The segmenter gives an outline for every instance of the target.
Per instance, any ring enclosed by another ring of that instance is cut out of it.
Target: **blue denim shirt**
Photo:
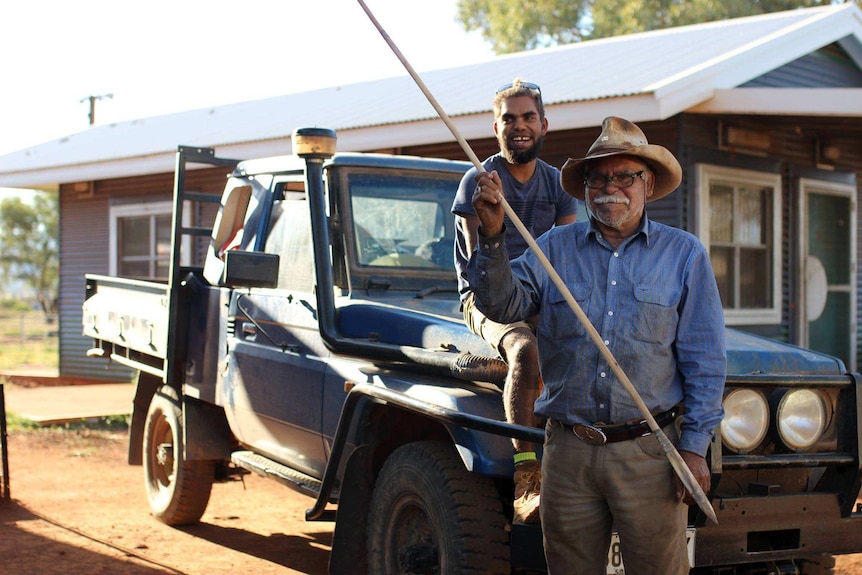
[[[679,448],[705,456],[714,432],[723,417],[722,399],[726,369],[723,311],[707,252],[699,240],[690,233],[651,221],[644,215],[639,231],[614,250],[590,220],[552,229],[536,240],[653,415],[684,400],[685,406]],[[479,236],[478,248],[469,262],[469,279],[480,310],[493,320],[506,323],[539,314],[537,335],[544,388],[536,404],[536,414],[568,423],[619,423],[643,416],[542,266],[532,249],[509,263],[504,240],[505,232],[493,237]]]

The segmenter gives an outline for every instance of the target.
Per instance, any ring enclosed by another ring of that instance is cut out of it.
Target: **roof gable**
[[[862,87],[862,70],[838,43],[834,43],[809,54],[803,56],[785,65],[770,71],[742,85],[741,87],[804,88],[832,87],[837,88],[857,88]]]

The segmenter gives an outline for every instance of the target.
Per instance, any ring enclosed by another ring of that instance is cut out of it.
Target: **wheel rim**
[[[150,481],[154,488],[160,491],[170,488],[174,480],[175,475],[174,438],[173,429],[165,416],[162,413],[151,429],[151,445],[155,446],[148,455],[150,464]]]
[[[386,526],[385,539],[387,573],[439,573],[439,547],[436,529],[429,513],[423,502],[412,494],[405,494],[394,505]]]

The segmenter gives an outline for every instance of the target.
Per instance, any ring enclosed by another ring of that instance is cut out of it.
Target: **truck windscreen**
[[[357,247],[355,251],[356,264],[363,267],[379,267],[453,269],[454,225],[450,210],[460,176],[456,174],[441,174],[442,177],[401,175],[351,174],[349,181],[353,236]]]

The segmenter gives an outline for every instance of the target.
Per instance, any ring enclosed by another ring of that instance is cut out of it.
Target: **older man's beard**
[[[516,164],[526,164],[536,159],[540,152],[544,137],[542,136],[536,138],[535,142],[529,149],[514,151],[508,146],[508,140],[504,137],[500,136],[498,139],[501,154],[509,163]]]
[[[624,213],[613,216],[602,211],[597,207],[606,204],[622,204],[630,207],[630,199],[623,197],[614,195],[612,196],[599,196],[585,203],[589,215],[610,228],[615,229],[619,229],[621,225],[630,220],[632,216],[631,210],[626,210]]]

